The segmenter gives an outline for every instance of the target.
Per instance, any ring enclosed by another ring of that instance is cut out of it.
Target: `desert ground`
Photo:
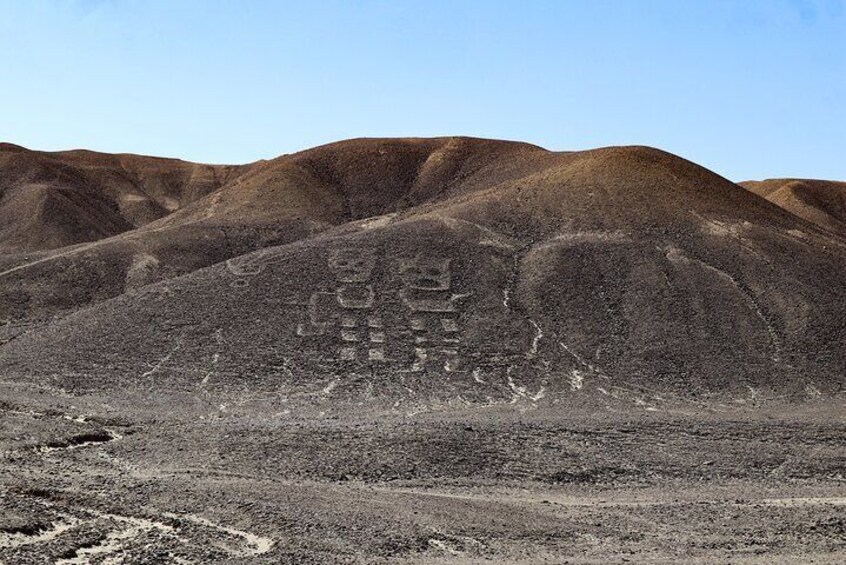
[[[593,416],[564,413],[519,399],[511,407],[459,407],[420,412],[389,411],[372,417],[366,404],[334,415],[331,392],[307,402],[304,415],[262,413],[233,397],[230,404],[184,406],[164,397],[156,410],[139,409],[122,399],[62,396],[3,383],[4,397],[26,401],[3,406],[2,557],[6,563],[194,563],[217,562],[260,563],[842,563],[846,551],[845,424],[837,406],[821,403],[798,407],[755,405],[762,401],[744,397],[744,405],[711,410],[681,405],[659,412],[632,413],[613,410]]]

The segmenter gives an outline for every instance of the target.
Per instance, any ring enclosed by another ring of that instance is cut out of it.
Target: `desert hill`
[[[61,311],[64,316],[1,345],[0,371],[27,380],[44,380],[76,394],[109,388],[139,395],[166,390],[170,399],[250,394],[292,403],[332,399],[406,406],[439,403],[562,403],[583,408],[608,401],[649,410],[676,399],[733,401],[741,396],[765,394],[794,399],[841,393],[846,379],[846,241],[699,166],[659,150],[634,146],[557,154],[526,144],[460,138],[345,141],[254,165],[220,188],[141,228],[3,270],[4,308],[19,320]]]
[[[846,182],[803,179],[771,179],[763,181],[747,181],[740,184],[751,191],[765,198],[798,216],[842,236],[846,236]]]
[[[441,198],[437,191],[467,190],[518,175],[528,161],[552,157],[550,152],[526,144],[456,138],[426,140],[354,140],[284,156],[241,169],[222,186],[139,228],[84,244],[38,253],[0,254],[0,310],[8,320],[47,317],[120,295],[126,290],[170,278],[264,247],[296,241],[349,221],[369,217]],[[39,230],[53,229],[42,222],[37,224]],[[95,192],[116,192],[99,186]]]
[[[47,152],[33,151],[11,144],[5,143],[0,145],[0,253],[42,251],[105,238],[134,229],[160,218],[221,187],[249,167],[200,165],[177,160],[129,155],[114,155],[85,151]]]

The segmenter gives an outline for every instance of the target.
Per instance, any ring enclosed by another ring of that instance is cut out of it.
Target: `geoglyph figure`
[[[458,300],[464,296],[451,294],[452,280],[451,259],[420,257],[401,259],[395,266],[401,286],[398,295],[407,312],[405,321],[410,331],[408,349],[402,352],[404,345],[391,339],[390,320],[386,329],[385,321],[375,310],[378,294],[372,276],[377,264],[377,256],[373,250],[360,248],[341,248],[330,251],[327,262],[329,270],[337,286],[333,291],[314,292],[310,297],[308,309],[309,320],[297,326],[300,337],[335,335],[338,343],[337,360],[352,362],[385,362],[390,360],[385,347],[392,341],[395,348],[400,347],[393,359],[408,359],[408,370],[415,372],[424,370],[428,367],[452,371],[458,367],[460,335]]]

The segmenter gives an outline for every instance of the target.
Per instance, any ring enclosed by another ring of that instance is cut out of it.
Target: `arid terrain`
[[[170,159],[76,151],[48,153],[0,143],[0,563],[656,563],[747,564],[844,563],[846,550],[846,183],[790,179],[735,183],[679,157],[646,146],[557,153],[524,143],[465,138],[349,140],[242,166],[201,165]]]

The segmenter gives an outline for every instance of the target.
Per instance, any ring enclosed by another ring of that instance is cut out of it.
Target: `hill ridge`
[[[460,138],[410,140],[382,139],[341,142],[261,162],[170,214],[128,232],[32,261],[31,266],[5,269],[0,304],[17,336],[3,346],[0,370],[25,380],[57,375],[62,389],[82,392],[104,386],[136,391],[152,385],[189,397],[197,391],[222,396],[235,389],[318,402],[308,391],[321,390],[340,402],[437,404],[456,397],[470,403],[554,404],[643,410],[715,396],[726,402],[744,390],[801,400],[818,393],[834,397],[843,390],[844,351],[827,346],[846,338],[846,283],[846,242],[701,166],[652,147],[627,146],[558,153],[524,144]],[[54,320],[18,333],[28,320],[51,316]]]

